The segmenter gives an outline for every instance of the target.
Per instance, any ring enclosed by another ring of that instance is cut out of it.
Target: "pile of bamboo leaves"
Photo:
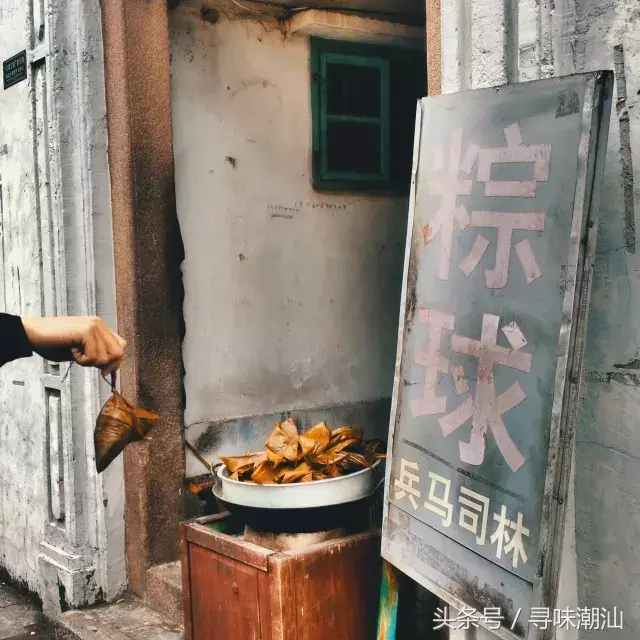
[[[301,434],[292,418],[281,423],[276,423],[266,439],[264,451],[258,453],[241,456],[220,458],[227,468],[230,479],[261,484],[285,484],[321,480],[343,476],[372,466],[377,460],[385,458],[384,447],[380,440],[363,441],[363,430],[349,427],[342,427],[331,431],[324,421]]]

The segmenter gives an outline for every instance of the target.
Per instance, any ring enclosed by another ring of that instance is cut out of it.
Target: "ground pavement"
[[[0,640],[16,639],[23,640],[51,640],[55,638],[53,627],[44,622],[38,606],[27,598],[19,594],[5,583],[0,583]]]
[[[37,603],[14,590],[10,585],[0,582],[0,640],[182,640],[182,629],[168,622],[133,598],[125,598],[114,604],[63,613],[55,622],[47,621]]]

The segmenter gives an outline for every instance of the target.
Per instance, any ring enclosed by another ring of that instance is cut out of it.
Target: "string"
[[[70,363],[65,374],[62,379],[62,383],[64,383],[68,376],[72,366],[75,364],[75,359],[74,361]]]
[[[70,372],[71,368],[73,364],[77,364],[77,360],[75,355],[72,349],[71,353],[73,361],[70,363],[68,368],[65,374],[62,379],[63,384],[66,380]]]
[[[115,392],[117,380],[115,371],[114,371],[110,374],[111,378],[111,382],[109,382],[103,371],[102,373],[101,371],[101,375],[104,380],[110,385],[112,393]]]

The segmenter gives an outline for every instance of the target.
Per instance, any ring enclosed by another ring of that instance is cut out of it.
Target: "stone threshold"
[[[181,627],[167,620],[132,596],[127,596],[115,603],[61,613],[53,623],[56,637],[60,640],[181,640],[183,632]]]

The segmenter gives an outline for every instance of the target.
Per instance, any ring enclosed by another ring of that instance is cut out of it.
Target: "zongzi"
[[[97,419],[94,434],[96,465],[98,473],[104,471],[129,443],[150,439],[148,432],[161,418],[157,415],[133,406],[122,397],[115,389],[116,377],[112,374],[111,384],[112,394],[103,407]]]
[[[259,484],[284,484],[322,480],[341,476],[371,467],[378,460],[385,458],[384,443],[378,440],[364,442],[362,429],[343,427],[331,431],[325,422],[319,423],[300,435],[294,421],[290,418],[285,421],[276,423],[268,434],[263,452],[240,456],[220,458],[227,468],[230,479]]]

